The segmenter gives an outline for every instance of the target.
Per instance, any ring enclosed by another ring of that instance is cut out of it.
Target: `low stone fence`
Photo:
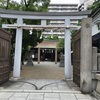
[[[92,69],[92,82],[93,90],[93,94],[100,100],[100,53],[97,53],[97,48],[95,47],[94,46],[92,52],[93,50],[93,58],[92,56],[93,60],[92,58],[93,62],[92,60],[93,63],[92,66],[93,64]]]
[[[97,56],[97,70],[100,71],[100,53],[98,53]]]

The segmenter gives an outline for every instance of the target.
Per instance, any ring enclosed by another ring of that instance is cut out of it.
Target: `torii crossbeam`
[[[15,29],[19,28],[26,29],[32,29],[30,28],[38,30],[39,28],[40,30],[47,29],[56,29],[54,28],[58,29],[56,28],[61,29],[75,29],[76,30],[80,28],[79,26],[73,25],[68,26],[62,25],[44,25],[46,26],[40,25],[24,25],[26,24],[22,25],[12,24],[13,25],[9,24],[2,24],[2,27],[5,28],[9,28],[13,29],[11,28]]]

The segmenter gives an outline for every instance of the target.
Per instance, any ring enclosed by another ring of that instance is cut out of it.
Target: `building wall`
[[[50,4],[49,8],[49,12],[64,12],[77,11],[78,5],[79,4]]]
[[[73,12],[78,11],[78,4],[50,4],[48,8],[49,10],[49,12]],[[64,38],[64,31],[59,29],[58,31],[58,29],[55,31],[50,30],[43,32],[43,36],[46,37],[51,36],[52,38],[53,35],[57,35],[59,39],[60,38]],[[64,25],[65,21],[64,23],[64,20],[58,20],[60,21],[56,20],[50,20],[49,25]],[[71,20],[70,23],[72,25],[77,25],[78,21],[76,20]]]

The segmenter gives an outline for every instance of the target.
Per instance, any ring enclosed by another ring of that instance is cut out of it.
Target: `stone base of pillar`
[[[22,78],[20,77],[16,78],[18,77],[11,77],[10,80],[12,81],[16,81],[20,79]]]
[[[33,60],[28,60],[28,61],[25,66],[34,66],[34,65],[32,61]]]

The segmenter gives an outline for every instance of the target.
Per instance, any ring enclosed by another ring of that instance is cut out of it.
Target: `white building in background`
[[[77,11],[78,5],[79,4],[50,4],[48,8],[49,10],[49,12],[68,12]]]
[[[94,35],[100,33],[100,8],[91,16],[92,18],[92,26],[93,24],[92,29],[92,35]]]
[[[96,0],[79,0],[79,11],[87,10],[87,7],[92,4],[94,4],[92,3]]]
[[[78,4],[50,4],[48,8],[49,10],[49,12],[73,12],[78,11]],[[51,36],[52,37],[54,35],[56,35],[60,38],[64,38],[64,30],[58,29],[56,30],[46,30],[41,34],[45,37]],[[48,24],[51,25],[64,25],[64,20],[52,20],[48,21]],[[72,25],[77,25],[78,21],[76,20],[71,20],[70,23]]]
[[[99,9],[91,16],[92,18],[92,36],[100,32],[100,9]],[[95,0],[80,0],[80,5],[78,9],[81,11],[86,10],[87,10],[87,8],[88,6],[93,4],[93,2],[97,1]]]

